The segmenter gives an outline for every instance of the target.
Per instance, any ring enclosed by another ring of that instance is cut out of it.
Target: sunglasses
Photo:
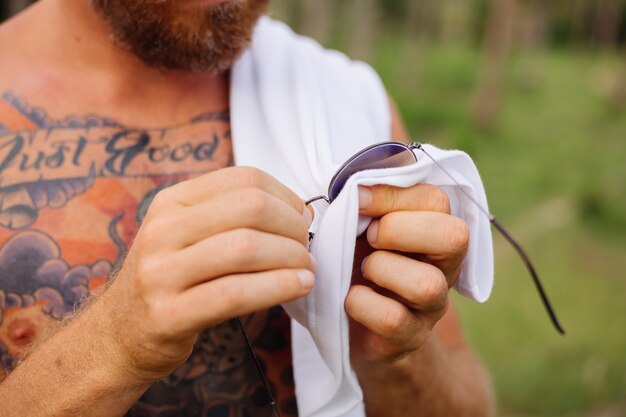
[[[327,196],[321,195],[310,199],[304,204],[309,205],[316,201],[323,200],[330,204],[337,198],[351,176],[361,171],[372,169],[397,168],[411,165],[417,162],[416,150],[423,152],[434,164],[438,168],[456,184],[458,188],[489,220],[494,227],[514,249],[521,259],[529,272],[543,304],[554,327],[560,334],[564,335],[565,331],[558,320],[553,308],[541,283],[535,268],[526,252],[517,241],[488,210],[484,207],[462,187],[452,174],[429,154],[419,142],[413,142],[406,144],[395,142],[383,142],[363,149],[351,157],[339,168],[330,181]],[[239,324],[243,333],[251,355],[266,389],[275,413],[276,417],[281,417],[269,385],[245,332],[242,322],[239,319]],[[314,235],[310,233],[309,238],[313,239]]]

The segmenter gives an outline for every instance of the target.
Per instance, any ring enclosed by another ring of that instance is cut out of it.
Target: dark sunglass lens
[[[341,191],[350,177],[358,172],[369,169],[376,169],[400,167],[410,165],[416,162],[416,158],[412,151],[402,144],[396,143],[386,143],[366,149],[355,155],[345,164],[341,167],[332,180],[329,189],[329,197],[331,201],[335,199]]]

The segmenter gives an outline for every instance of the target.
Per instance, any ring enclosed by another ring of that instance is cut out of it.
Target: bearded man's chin
[[[110,26],[113,37],[118,44],[132,52],[149,66],[170,70],[217,73],[228,69],[250,42],[255,24],[267,9],[268,0],[230,0],[214,4],[217,0],[181,0],[191,3],[182,7],[179,0],[89,0],[98,13]]]

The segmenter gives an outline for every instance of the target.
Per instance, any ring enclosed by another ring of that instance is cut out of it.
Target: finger
[[[167,269],[176,273],[176,286],[185,288],[226,275],[255,272],[279,269],[315,269],[315,261],[304,246],[292,239],[250,229],[238,229],[219,234],[190,246],[176,253],[171,259]]]
[[[196,286],[180,294],[176,301],[177,323],[183,330],[198,331],[239,315],[247,314],[298,298],[307,294],[312,289],[314,278],[313,273],[308,270],[283,269],[247,274],[231,275]]]
[[[469,242],[469,230],[465,222],[459,218],[441,213],[431,212],[393,212],[384,216],[379,220],[373,221],[368,228],[367,235],[368,243],[376,249],[392,250],[415,254],[422,254],[436,266],[440,268],[448,276],[458,269],[466,254]]]
[[[176,184],[160,192],[155,198],[153,204],[157,209],[170,207],[174,205],[190,206],[209,199],[220,194],[239,188],[259,188],[277,197],[299,213],[304,213],[304,203],[294,192],[270,175],[261,170],[251,167],[228,167]]]
[[[450,204],[447,194],[439,188],[428,184],[419,184],[406,188],[401,188],[384,185],[380,185],[368,187],[359,186],[359,196],[360,214],[371,217],[380,217],[388,213],[399,211],[432,211],[444,213],[450,213]]]
[[[364,278],[387,290],[401,297],[409,308],[419,310],[424,313],[434,313],[440,318],[446,306],[448,293],[448,286],[446,278],[442,271],[430,264],[418,261],[396,253],[385,251],[376,251],[364,259],[362,266],[362,274]]]
[[[211,199],[192,206],[184,207],[164,213],[159,217],[155,217],[146,222],[143,233],[154,237],[154,243],[162,247],[179,248],[193,244],[217,233],[240,228],[248,228],[275,234],[293,239],[304,245],[308,245],[308,230],[309,224],[303,215],[297,212],[277,197],[263,190],[256,188],[246,188],[232,191],[217,195]]]
[[[361,285],[355,285],[350,288],[345,301],[345,310],[350,317],[370,331],[382,337],[395,344],[407,344],[425,327],[418,316],[401,303],[395,300],[377,293],[369,287]]]

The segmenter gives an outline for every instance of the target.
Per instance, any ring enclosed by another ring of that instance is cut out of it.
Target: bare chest
[[[233,161],[228,110],[201,113],[192,119],[181,123],[150,128],[130,126],[96,114],[50,118],[45,109],[32,107],[22,98],[6,90],[0,97],[0,370],[9,371],[30,346],[45,333],[53,329],[93,291],[103,286],[124,256],[154,196],[161,190],[179,181],[232,165]],[[129,415],[265,415],[262,386],[234,323],[225,323],[205,332],[201,337],[189,361],[170,377],[150,389]],[[281,309],[259,313],[247,319],[251,334],[275,384],[279,386],[288,408],[293,408],[293,387],[290,368],[288,323]]]

